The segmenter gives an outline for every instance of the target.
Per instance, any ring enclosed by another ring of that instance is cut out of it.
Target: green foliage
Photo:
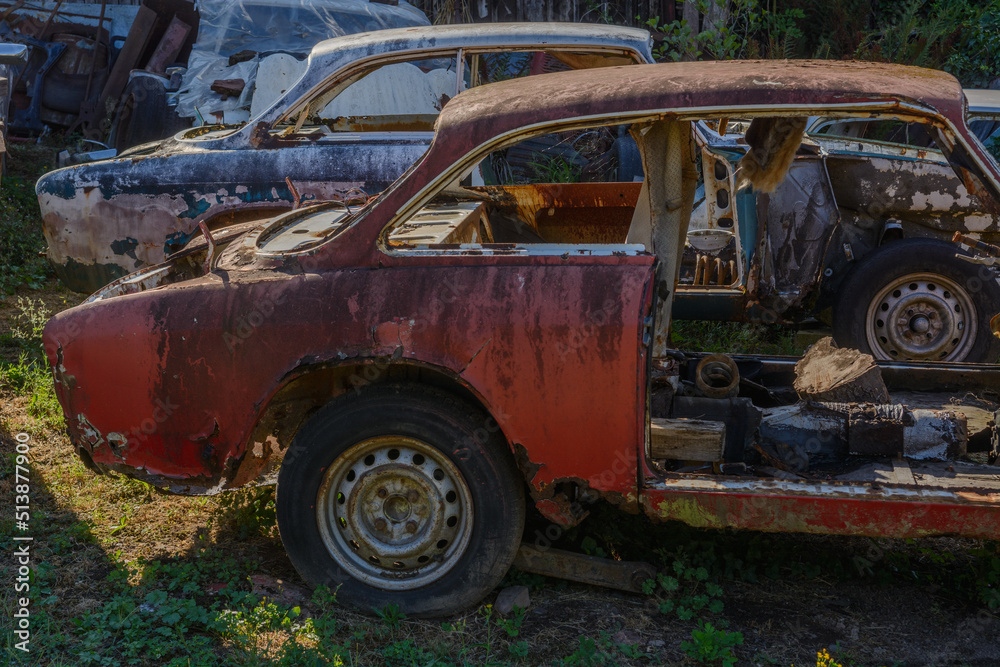
[[[912,0],[900,6],[900,14],[893,21],[882,24],[867,34],[856,50],[855,57],[859,59],[898,63],[926,67],[940,66],[941,58],[940,53],[951,36],[964,22],[967,15],[965,3],[952,0],[937,0],[929,5],[924,0]]]
[[[35,179],[50,169],[53,150],[49,147],[30,144],[24,145],[9,143],[7,158],[9,173],[0,180],[0,298],[13,293],[17,287],[24,285],[32,289],[39,289],[44,281],[52,272],[46,259],[38,254],[45,250],[38,203],[34,188]]]
[[[579,638],[577,648],[569,655],[563,658],[555,664],[562,666],[597,667],[612,667],[621,664],[620,658],[634,659],[643,655],[638,646],[629,644],[619,644],[613,641],[612,635],[608,632],[602,631],[597,638],[583,636]]]
[[[408,639],[388,644],[382,651],[385,667],[432,667],[450,665],[448,661],[440,659],[431,652],[416,645],[412,639]]]
[[[300,607],[287,608],[237,589],[255,567],[252,562],[239,562],[221,553],[199,555],[193,560],[138,562],[131,566],[118,563],[107,576],[108,596],[102,606],[71,619],[80,665],[197,665],[205,667],[273,662],[267,657],[277,654],[277,665],[339,664],[339,652],[305,649],[294,642],[299,637],[319,638],[315,627],[324,623],[323,616],[302,621]],[[203,595],[208,585],[221,582],[226,586],[213,597]],[[282,644],[273,646],[260,638],[272,635]],[[228,655],[218,651],[223,641],[230,651]]]
[[[802,349],[795,343],[794,328],[779,325],[749,324],[733,322],[699,321],[682,321],[676,320],[672,323],[671,336],[673,346],[678,349],[694,351],[752,354],[774,354],[795,355],[802,354]]]
[[[33,182],[17,176],[9,176],[2,179],[0,190],[0,299],[5,294],[12,294],[17,287],[25,285],[32,289],[40,289],[51,270],[46,260],[38,254],[45,250],[45,242],[41,232],[40,214],[33,186]]]
[[[283,646],[276,664],[280,667],[340,667],[345,664],[338,654],[328,659],[318,648],[305,647],[295,642],[287,642]]]
[[[995,79],[1000,77],[1000,0],[993,0],[980,6],[970,0],[953,2],[960,7],[963,19],[961,29],[957,31],[954,43],[942,68],[952,73],[967,87],[986,87]],[[1000,146],[994,149],[994,155],[1000,155]]]
[[[397,604],[391,603],[380,609],[374,609],[375,614],[380,618],[387,628],[394,630],[398,628],[407,617],[404,613],[401,612]]]
[[[41,335],[49,315],[41,301],[18,296],[16,303],[19,313],[14,317],[12,330],[0,336],[0,388],[6,388],[29,398],[28,409],[29,414],[45,424],[56,427],[62,423],[62,412],[55,394],[53,382],[44,353]],[[6,360],[16,354],[16,361]]]
[[[699,627],[692,631],[691,641],[682,642],[681,648],[688,656],[701,663],[721,664],[725,667],[730,667],[736,664],[737,659],[733,652],[734,647],[743,644],[744,639],[741,632],[729,632],[723,629],[715,628],[709,623],[699,623]]]
[[[545,155],[538,152],[537,158],[532,160],[528,165],[534,173],[535,182],[546,183],[574,183],[579,182],[581,174],[579,167],[561,155]]]
[[[801,9],[784,7],[779,9],[775,0],[730,0],[728,18],[721,24],[713,25],[706,19],[699,32],[685,20],[678,19],[668,24],[661,24],[658,16],[644,21],[643,25],[662,38],[654,50],[654,56],[659,60],[680,61],[690,51],[696,59],[711,59],[716,60],[763,57],[780,58],[792,57],[796,42],[803,34],[799,24],[805,15]],[[709,16],[711,8],[725,0],[700,0],[698,4],[700,13]]]
[[[941,69],[951,72],[967,87],[985,87],[1000,74],[1000,0],[910,0],[903,2],[888,0],[779,0],[727,0],[728,14],[720,25],[712,25],[713,6],[718,6],[725,0],[699,0],[698,5],[702,18],[700,26],[691,26],[679,19],[667,24],[654,17],[642,22],[658,39],[653,55],[659,60],[682,60],[688,52],[696,59],[774,58],[846,58],[899,63]]]
[[[219,496],[219,520],[237,532],[241,540],[254,535],[261,535],[267,537],[278,537],[274,486],[261,486],[230,491]]]
[[[660,612],[664,614],[675,614],[681,621],[689,621],[701,613],[720,614],[723,609],[722,595],[724,589],[717,583],[710,580],[709,570],[704,566],[692,564],[686,553],[679,551],[669,571],[659,573],[655,580],[649,580],[643,584],[643,591],[658,598]]]
[[[42,340],[42,333],[50,315],[42,301],[18,296],[16,300],[16,307],[19,312],[14,318],[11,332],[4,335],[0,342],[5,347],[15,347],[29,353],[32,361],[44,361],[44,352]]]
[[[188,654],[192,659],[192,664],[209,665],[220,664],[213,658],[209,638],[192,633],[196,630],[223,630],[225,626],[208,610],[189,599],[170,598],[165,591],[152,591],[139,601],[126,594],[117,595],[96,610],[88,612],[73,621],[80,642],[79,665],[140,664],[153,661],[164,664]]]

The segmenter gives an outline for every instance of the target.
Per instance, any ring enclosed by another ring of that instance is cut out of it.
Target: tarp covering
[[[201,116],[204,123],[243,122],[249,119],[260,55],[285,52],[303,60],[315,44],[326,39],[361,32],[391,28],[430,25],[423,13],[402,0],[395,6],[361,0],[270,0],[266,2],[242,0],[200,0],[197,7],[201,13],[198,39],[192,51],[178,98],[177,113],[184,118]],[[246,85],[241,96],[226,99],[211,90],[212,83],[221,79],[242,79]],[[230,55],[250,50],[259,56],[230,66]]]
[[[282,51],[306,56],[313,45],[325,39],[343,35],[389,28],[423,25],[430,25],[424,14],[404,1],[395,6],[358,0],[270,0],[266,2],[252,2],[245,0],[200,0],[197,4],[201,16],[197,47],[225,57],[247,49],[260,53]]]

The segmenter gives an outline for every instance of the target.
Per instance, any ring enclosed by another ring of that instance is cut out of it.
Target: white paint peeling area
[[[965,227],[970,233],[974,233],[986,231],[995,225],[995,220],[992,216],[971,214],[964,217],[964,221]],[[975,235],[978,239],[978,234]]]
[[[285,53],[275,53],[260,60],[256,75],[256,86],[250,108],[250,116],[255,117],[265,111],[287,91],[302,76],[307,66],[307,62]]]
[[[954,192],[933,191],[929,192],[914,192],[911,201],[913,210],[922,211],[949,211],[956,207],[967,208],[972,205],[972,200],[967,190],[962,186],[958,186]]]

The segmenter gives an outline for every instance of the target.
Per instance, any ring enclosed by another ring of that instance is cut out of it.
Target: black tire
[[[166,103],[166,90],[163,82],[157,78],[146,76],[139,76],[131,80],[126,87],[115,115],[109,139],[109,145],[121,152],[135,146],[164,139],[174,134],[187,126]]]
[[[338,599],[363,609],[377,609],[395,603],[406,614],[428,616],[456,613],[480,601],[502,578],[513,561],[522,536],[525,514],[523,481],[495,421],[447,392],[416,385],[377,385],[339,397],[317,412],[300,430],[282,461],[277,488],[277,516],[281,539],[294,566],[307,583],[338,588]]]
[[[840,286],[834,307],[833,331],[835,340],[841,347],[852,347],[871,354],[877,359],[995,363],[1000,355],[1000,340],[991,334],[989,323],[991,317],[1000,310],[1000,287],[989,269],[954,257],[961,251],[957,245],[933,239],[904,239],[889,243],[866,256]]]

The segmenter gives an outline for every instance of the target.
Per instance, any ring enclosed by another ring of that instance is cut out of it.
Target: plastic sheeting
[[[198,72],[198,76],[185,76],[182,82],[181,92],[178,97],[177,112],[180,117],[191,118],[201,115],[205,123],[239,122],[248,120],[250,116],[248,109],[245,114],[232,113],[245,108],[249,109],[254,93],[259,60],[256,56],[250,60],[230,66],[228,57],[192,49],[189,61],[187,73]],[[242,79],[246,84],[240,96],[225,99],[219,94],[211,90],[212,83],[221,79]]]
[[[221,55],[231,55],[247,49],[260,53],[280,51],[306,56],[314,44],[331,37],[389,28],[429,25],[429,21],[424,14],[403,0],[396,6],[360,0],[270,0],[266,2],[252,2],[245,0],[201,0],[196,4],[201,14],[197,47]]]
[[[205,124],[243,122],[251,118],[251,108],[256,112],[264,111],[294,80],[286,74],[278,86],[261,85],[266,90],[267,104],[255,100],[255,86],[261,55],[283,53],[304,59],[315,44],[329,38],[366,31],[402,27],[430,25],[423,13],[402,0],[395,6],[361,0],[270,0],[266,3],[243,0],[200,0],[198,6],[201,16],[197,43],[193,48],[177,99],[177,114],[184,118],[201,118]],[[211,90],[212,83],[221,79],[242,79],[247,83],[241,96],[226,99]],[[259,55],[250,60],[229,66],[229,56],[250,50]]]

